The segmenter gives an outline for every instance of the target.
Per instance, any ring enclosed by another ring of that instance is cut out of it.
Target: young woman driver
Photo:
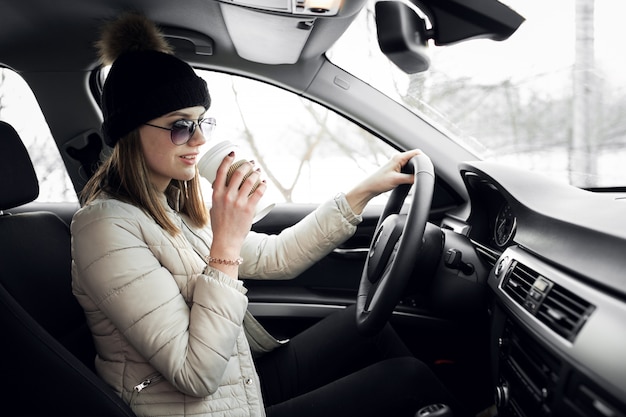
[[[296,225],[273,237],[250,231],[256,205],[266,188],[264,183],[248,196],[260,174],[250,162],[238,168],[228,186],[225,177],[234,155],[224,158],[213,186],[210,211],[206,207],[199,188],[196,164],[200,147],[205,144],[212,123],[205,117],[211,101],[205,81],[187,64],[174,56],[155,25],[139,15],[123,15],[104,29],[99,45],[103,62],[112,65],[102,93],[103,133],[112,151],[83,190],[82,206],[72,221],[73,290],[87,316],[97,350],[96,367],[100,376],[140,415],[249,416],[353,416],[412,415],[421,404],[448,400],[447,394],[425,365],[413,358],[389,325],[374,338],[365,338],[356,333],[354,312],[350,307],[284,343],[274,340],[247,311],[246,289],[239,278],[284,279],[295,277],[353,234],[363,208],[371,198],[402,183],[410,183],[413,177],[400,173],[400,167],[419,151],[400,153],[349,192],[327,202]],[[238,187],[250,170],[252,174]]]

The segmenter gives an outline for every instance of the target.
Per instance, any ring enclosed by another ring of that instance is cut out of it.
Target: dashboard
[[[612,195],[586,191],[557,182],[544,176],[485,161],[460,164],[460,172],[467,187],[472,209],[464,232],[490,268],[487,283],[490,299],[492,367],[498,416],[584,416],[613,417],[626,416],[626,202]]]

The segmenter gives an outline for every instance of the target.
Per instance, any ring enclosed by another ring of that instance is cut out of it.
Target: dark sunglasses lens
[[[172,142],[177,145],[181,145],[187,142],[192,136],[195,131],[196,126],[194,122],[190,121],[185,121],[181,120],[174,123],[172,127],[171,136]]]

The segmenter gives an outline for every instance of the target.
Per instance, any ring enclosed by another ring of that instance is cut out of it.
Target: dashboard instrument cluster
[[[498,212],[495,219],[493,229],[493,240],[497,247],[504,248],[511,244],[514,236],[517,222],[515,215],[511,207],[508,203],[504,203]]]

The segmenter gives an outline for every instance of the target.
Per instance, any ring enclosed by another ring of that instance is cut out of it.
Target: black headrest
[[[0,210],[4,210],[16,207],[30,202],[36,199],[39,193],[39,186],[35,171],[27,151],[18,134],[12,126],[6,122],[0,121]]]

